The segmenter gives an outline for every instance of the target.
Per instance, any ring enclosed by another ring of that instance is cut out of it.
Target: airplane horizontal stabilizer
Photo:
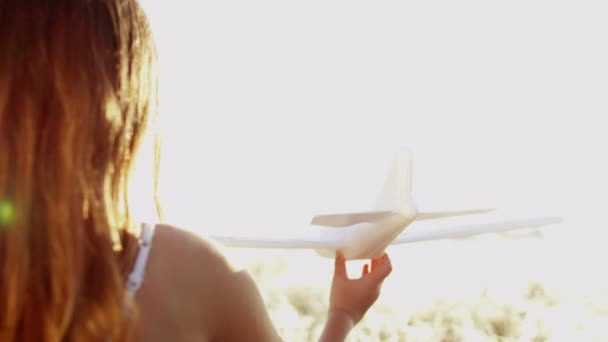
[[[361,223],[371,223],[380,221],[397,213],[390,211],[377,211],[373,212],[364,212],[339,214],[318,215],[312,218],[311,224],[314,225],[328,227],[343,227]]]

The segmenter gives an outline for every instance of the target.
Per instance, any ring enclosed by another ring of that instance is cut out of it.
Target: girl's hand
[[[357,279],[349,279],[346,272],[346,266],[344,257],[342,253],[337,251],[335,261],[335,269],[330,296],[330,314],[332,311],[340,311],[348,315],[354,324],[358,323],[372,304],[377,300],[383,280],[391,273],[392,269],[391,263],[387,253],[380,258],[371,260],[371,270],[368,264],[364,265],[361,277]]]

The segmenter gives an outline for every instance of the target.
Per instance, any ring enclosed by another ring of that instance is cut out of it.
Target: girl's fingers
[[[377,267],[386,262],[388,256],[385,252],[381,257],[374,259],[371,260],[372,267],[371,269],[372,271]]]
[[[343,254],[339,249],[337,252],[336,250],[335,263],[334,276],[346,277],[346,271],[345,260]]]
[[[379,266],[380,262],[380,260],[378,259],[372,259],[371,262],[371,270],[373,271]]]
[[[364,276],[368,274],[369,272],[369,268],[368,264],[365,264],[363,267],[362,276]]]
[[[392,266],[389,257],[385,254],[383,257],[376,262],[376,266],[372,269],[371,275],[373,275],[378,281],[382,280],[388,276],[391,272],[392,270]]]

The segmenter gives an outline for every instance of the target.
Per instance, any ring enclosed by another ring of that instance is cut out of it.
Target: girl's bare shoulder
[[[220,245],[205,237],[184,229],[169,225],[162,224],[156,226],[150,260],[150,271],[155,273],[169,283],[184,289],[188,289],[205,294],[206,290],[216,290],[226,287],[222,282],[233,279],[233,274],[243,271],[229,261]]]
[[[193,339],[205,340],[214,334],[220,323],[218,319],[226,309],[226,302],[232,301],[231,288],[238,285],[239,279],[233,275],[242,272],[230,263],[222,251],[221,246],[206,238],[189,231],[172,226],[163,224],[156,226],[142,286],[137,295],[136,299],[141,309],[143,335],[163,336],[165,331],[173,334],[171,338],[176,338],[176,332],[182,331]]]
[[[179,267],[183,270],[194,269],[196,273],[201,272],[219,272],[232,271],[234,266],[230,264],[224,254],[220,245],[209,239],[190,231],[173,226],[164,224],[158,224],[155,229],[154,248],[157,255],[167,258],[181,261],[182,265]]]
[[[174,319],[177,324],[203,329],[202,335],[210,339],[225,340],[256,340],[273,341],[279,339],[266,311],[262,298],[252,278],[247,271],[230,262],[222,251],[222,247],[211,240],[186,230],[167,225],[158,225],[152,245],[149,268],[145,276],[150,286],[141,296],[163,298],[156,301],[156,307],[173,314],[174,318],[156,317],[149,321],[166,322]],[[146,306],[142,299],[142,308]]]

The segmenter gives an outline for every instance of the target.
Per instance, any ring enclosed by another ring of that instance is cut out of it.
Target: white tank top
[[[145,269],[153,238],[155,225],[153,225],[146,223],[142,223],[142,233],[139,242],[139,248],[133,268],[128,277],[126,288],[129,294],[134,298],[143,281]]]

